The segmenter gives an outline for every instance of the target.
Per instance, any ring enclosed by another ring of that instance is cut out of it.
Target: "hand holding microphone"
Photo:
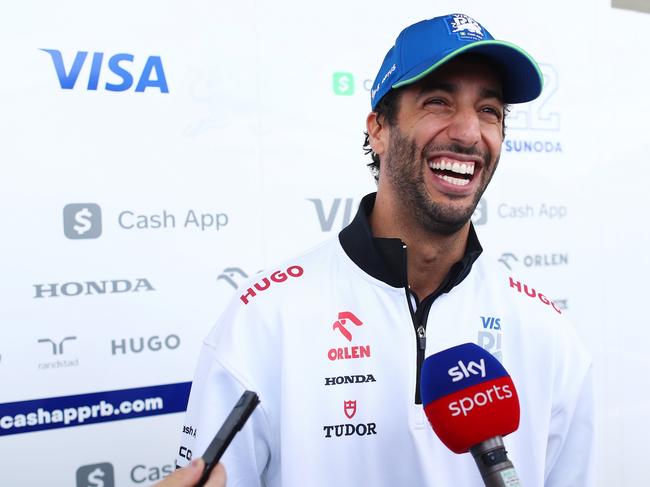
[[[163,480],[151,487],[194,487],[202,476],[205,469],[205,462],[201,459],[196,459],[191,464],[184,468],[177,470]],[[211,472],[206,487],[226,487],[226,474],[223,466],[219,463]]]
[[[421,395],[425,412],[433,429],[439,438],[449,449],[458,454],[470,451],[476,462],[486,487],[522,487],[516,472],[507,455],[502,438],[519,427],[519,400],[512,380],[500,362],[484,349],[471,342],[442,351],[429,357],[423,362],[421,378]]]

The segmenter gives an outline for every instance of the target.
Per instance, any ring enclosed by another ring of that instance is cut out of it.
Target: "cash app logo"
[[[354,94],[354,78],[352,73],[346,72],[335,72],[332,79],[333,85],[333,90],[336,95],[345,96],[349,96]]]
[[[100,237],[102,230],[101,209],[97,204],[91,203],[73,203],[65,206],[63,211],[64,221],[64,232],[66,237],[72,239],[88,239]]]
[[[90,465],[86,465],[79,467],[76,473],[76,487],[115,487],[114,476],[114,471],[111,463],[106,462]]]

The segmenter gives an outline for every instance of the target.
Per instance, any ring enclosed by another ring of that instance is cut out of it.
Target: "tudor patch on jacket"
[[[323,426],[324,436],[326,438],[333,438],[355,436],[371,436],[377,434],[376,427],[376,423],[372,422],[367,423],[363,422],[360,423],[350,422],[339,424]],[[357,413],[357,400],[344,400],[342,410],[344,417],[352,421]]]

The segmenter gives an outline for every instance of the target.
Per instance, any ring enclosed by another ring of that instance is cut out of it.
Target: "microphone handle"
[[[501,436],[496,436],[480,443],[470,448],[472,454],[478,467],[486,487],[523,487],[511,461],[508,459],[504,444]]]

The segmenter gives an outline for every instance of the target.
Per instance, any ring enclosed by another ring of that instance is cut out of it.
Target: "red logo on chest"
[[[348,419],[352,419],[356,413],[357,403],[356,399],[353,401],[344,401],[344,411],[345,415]]]

